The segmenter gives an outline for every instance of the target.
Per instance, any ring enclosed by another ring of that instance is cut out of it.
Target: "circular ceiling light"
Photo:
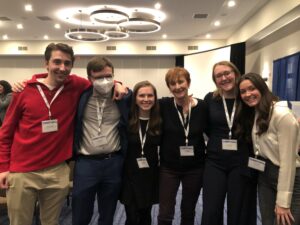
[[[142,18],[130,18],[128,21],[119,23],[119,26],[129,31],[127,32],[134,33],[150,33],[158,31],[161,29],[160,23],[152,19]]]
[[[119,24],[117,23],[128,21],[129,17],[127,14],[121,11],[113,9],[98,9],[100,10],[93,11],[90,15],[91,20],[92,20],[99,23],[114,24]]]
[[[115,29],[110,29],[106,30],[104,34],[110,38],[113,39],[124,39],[129,37],[128,31],[126,29],[122,28],[119,28],[119,27]]]
[[[65,33],[65,37],[69,39],[70,40],[77,41],[96,42],[100,42],[107,41],[109,38],[104,34],[99,31],[100,30],[81,28],[75,28],[73,29],[68,29]]]

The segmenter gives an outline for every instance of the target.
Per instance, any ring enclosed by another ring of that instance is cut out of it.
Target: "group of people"
[[[8,210],[11,225],[31,225],[35,204],[39,201],[41,224],[46,225],[57,225],[61,209],[69,188],[69,168],[65,162],[73,157],[75,161],[72,197],[72,225],[87,225],[91,220],[94,210],[94,202],[97,197],[99,217],[98,225],[112,225],[118,199],[125,205],[126,225],[151,225],[151,205],[159,203],[158,225],[171,225],[174,217],[176,197],[180,184],[182,188],[181,213],[181,225],[194,225],[195,209],[201,189],[203,189],[203,200],[202,225],[222,225],[225,200],[227,198],[227,225],[256,225],[256,196],[258,183],[259,202],[263,225],[273,225],[276,220],[278,224],[300,224],[300,161],[298,153],[300,131],[298,122],[285,102],[280,102],[270,91],[260,75],[249,73],[242,76],[235,65],[227,61],[222,61],[215,64],[212,70],[212,78],[216,86],[216,91],[207,94],[203,100],[195,98],[188,93],[191,82],[190,74],[186,69],[179,67],[169,69],[165,77],[166,84],[173,96],[158,99],[156,88],[149,81],[142,81],[136,84],[132,91],[114,79],[114,67],[111,61],[105,57],[98,56],[91,59],[87,66],[88,80],[74,75],[70,75],[74,62],[74,52],[70,46],[60,43],[56,44],[52,43],[47,46],[45,53],[45,62],[47,73],[34,75],[21,92],[15,93],[0,131],[0,188],[7,188]]]

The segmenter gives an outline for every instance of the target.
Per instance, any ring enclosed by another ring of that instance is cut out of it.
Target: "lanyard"
[[[49,103],[40,85],[36,85],[46,105],[48,109],[49,118],[50,120],[52,115],[50,109],[51,105],[63,89],[64,87],[64,85],[61,86],[57,91],[51,101],[49,105]]]
[[[100,100],[96,99],[97,110],[97,114],[98,128],[98,133],[99,135],[101,131],[100,127],[101,127],[103,115],[104,109],[106,103],[106,99],[104,99],[101,105],[101,110],[99,109],[100,107],[99,101]]]
[[[232,129],[233,123],[236,107],[236,101],[234,101],[233,109],[231,114],[229,119],[229,115],[227,105],[225,99],[226,98],[222,95],[223,104],[225,112],[226,118],[227,123],[229,128],[229,139],[231,139],[232,135]]]
[[[259,154],[260,149],[259,140],[258,140],[259,138],[257,134],[257,127],[256,122],[258,115],[256,112],[255,117],[253,128],[253,130],[255,137],[255,146],[254,144],[255,148],[255,153],[254,151],[255,155],[255,157],[256,159]]]
[[[191,101],[189,104],[188,119],[187,124],[187,128],[185,128],[185,126],[183,118],[178,109],[176,103],[175,98],[174,101],[174,105],[177,110],[179,118],[184,129],[185,136],[185,140],[186,146],[188,146],[188,142],[189,126],[191,114]]]
[[[139,124],[139,136],[141,144],[141,148],[142,152],[141,153],[143,158],[144,154],[144,150],[143,152],[145,142],[146,140],[147,133],[149,122],[148,120],[144,136],[142,136],[141,124]]]

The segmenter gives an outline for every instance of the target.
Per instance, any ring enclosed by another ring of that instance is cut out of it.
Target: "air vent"
[[[194,19],[204,19],[208,17],[208,14],[195,13],[193,16]]]
[[[116,46],[106,46],[106,50],[109,51],[116,51]]]
[[[146,46],[146,50],[148,51],[152,51],[156,50],[156,46]]]
[[[11,21],[11,19],[7,17],[0,17],[0,21]]]
[[[27,51],[28,49],[28,47],[26,46],[18,46],[18,51]]]
[[[52,21],[52,19],[50,17],[46,16],[37,16],[37,18],[43,21]]]
[[[188,50],[198,50],[198,46],[188,46]]]

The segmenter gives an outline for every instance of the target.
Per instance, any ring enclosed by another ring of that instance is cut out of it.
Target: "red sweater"
[[[58,120],[58,132],[42,133],[42,127],[41,122],[49,119],[48,114],[48,109],[42,97],[37,88],[36,84],[40,84],[49,104],[59,87],[51,91],[43,84],[38,82],[36,78],[44,78],[48,74],[36,74],[28,83],[24,90],[19,93],[14,93],[11,103],[7,111],[5,120],[0,130],[0,172],[8,171],[15,172],[26,172],[38,170],[50,167],[58,164],[70,158],[72,154],[73,135],[74,127],[74,118],[79,98],[82,92],[91,85],[89,81],[72,74],[65,80],[63,89],[51,105],[52,118]]]

